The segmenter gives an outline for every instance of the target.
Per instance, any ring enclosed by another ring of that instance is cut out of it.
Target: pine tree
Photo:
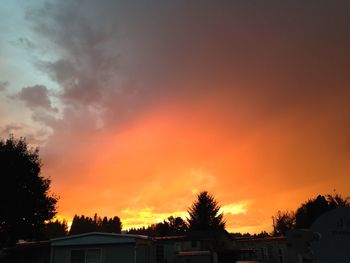
[[[219,213],[220,207],[214,197],[206,191],[202,191],[204,192],[199,193],[197,197],[197,202],[196,200],[188,211],[190,218],[186,219],[188,220],[189,229],[193,231],[194,230],[216,230],[225,228],[225,222],[223,218],[223,213]]]

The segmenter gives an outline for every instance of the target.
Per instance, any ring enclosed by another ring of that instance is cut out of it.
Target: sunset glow
[[[71,221],[74,215],[120,216],[124,229],[151,225],[173,216],[188,217],[187,211],[200,191],[207,190],[215,196],[225,216],[228,231],[257,233],[272,230],[272,216],[279,210],[292,210],[314,195],[337,192],[345,196],[350,195],[350,73],[350,35],[349,4],[314,1],[301,5],[291,1],[252,1],[218,1],[215,5],[206,1],[175,1],[136,5],[120,1],[69,1],[5,1],[0,12],[0,51],[2,55],[0,66],[0,135],[4,139],[10,134],[26,137],[31,146],[39,146],[43,165],[42,175],[52,179],[52,191],[59,196],[57,219]]]

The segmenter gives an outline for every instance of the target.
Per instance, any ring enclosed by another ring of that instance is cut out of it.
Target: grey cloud
[[[39,62],[40,68],[62,87],[60,98],[65,105],[78,108],[93,105],[104,108],[106,123],[113,123],[133,116],[157,103],[177,103],[185,101],[190,103],[203,97],[222,93],[224,97],[232,98],[231,105],[244,100],[255,102],[256,115],[267,111],[272,114],[295,104],[306,104],[324,97],[330,93],[348,95],[343,84],[347,79],[346,69],[349,65],[349,53],[345,50],[350,44],[348,13],[349,8],[331,4],[327,1],[311,1],[301,6],[293,1],[214,1],[176,1],[148,2],[75,0],[77,1],[50,1],[39,10],[31,10],[28,16],[38,34],[46,39],[55,48],[57,60]],[[335,77],[341,84],[337,86],[332,85]]]
[[[43,130],[43,129],[33,133],[34,132],[28,132],[27,127],[28,129],[28,126],[24,124],[13,123],[15,124],[11,124],[5,125],[1,130],[1,126],[0,129],[0,138],[5,138],[13,134],[16,136],[20,136],[25,138],[28,144],[36,147],[37,146],[44,143],[47,135],[48,135],[47,131]]]
[[[7,81],[0,81],[0,92],[3,91],[5,91],[7,88],[9,84]]]
[[[29,145],[31,145],[35,147],[38,147],[38,145],[43,145],[45,142],[46,138],[41,138],[39,137],[35,134],[27,133],[29,134],[25,134],[24,138],[25,138]]]
[[[56,118],[56,117],[49,113],[44,111],[36,110],[35,110],[32,115],[32,119],[37,122],[40,123],[44,124],[46,127],[55,128],[58,122],[60,120]]]
[[[11,42],[13,43],[12,44],[22,47],[25,49],[30,50],[32,50],[36,48],[36,45],[32,41],[25,37],[20,37],[16,40]]]
[[[9,124],[5,126],[1,131],[2,134],[8,135],[14,133],[16,131],[23,129],[23,125],[19,124]]]
[[[32,109],[41,108],[54,112],[58,112],[56,108],[52,107],[51,102],[48,95],[48,91],[46,87],[41,85],[36,85],[34,86],[22,88],[20,92],[14,97],[16,97],[25,102],[25,103],[28,107]]]

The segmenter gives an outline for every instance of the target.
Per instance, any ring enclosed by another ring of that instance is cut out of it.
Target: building
[[[293,249],[291,249],[286,237],[281,236],[279,237],[263,237],[259,238],[255,237],[247,237],[237,238],[237,243],[241,253],[239,254],[238,259],[241,260],[261,262],[278,263],[290,263],[299,262],[298,256]]]
[[[234,239],[226,230],[203,230],[199,231],[193,231],[184,236],[162,237],[155,237],[156,259],[155,263],[219,263],[234,262],[238,252],[236,248],[236,244]]]
[[[14,246],[9,248],[3,249],[0,253],[0,262],[5,263],[44,263],[50,263],[50,241],[38,241],[36,242],[19,242]]]
[[[53,239],[51,241],[51,258],[50,263],[113,263],[117,262],[130,263],[149,263],[153,262],[153,255],[151,247],[152,241],[149,237],[138,235],[120,234],[92,232],[84,234],[76,235]]]

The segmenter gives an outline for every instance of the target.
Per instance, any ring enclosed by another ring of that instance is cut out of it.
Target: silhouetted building
[[[298,258],[296,253],[290,249],[286,237],[281,236],[279,237],[263,237],[259,238],[253,237],[245,237],[237,238],[237,243],[239,248],[241,252],[238,257],[239,260],[243,260],[260,262],[279,263],[290,263],[299,262]]]
[[[152,263],[152,251],[151,247],[152,239],[146,236],[125,234],[102,233],[97,232],[83,234],[70,236],[54,239],[51,240],[51,263],[113,263],[117,262],[130,263]]]
[[[12,247],[8,248],[2,250],[0,256],[0,262],[5,263],[50,263],[50,253],[51,245],[50,241],[41,241],[39,242],[21,242]]]
[[[216,263],[220,262],[224,263],[228,262],[233,263],[238,253],[236,246],[235,240],[226,230],[202,230],[200,231],[193,231],[184,236],[166,237],[155,237],[156,257],[156,263],[189,263],[187,262],[196,263]]]

